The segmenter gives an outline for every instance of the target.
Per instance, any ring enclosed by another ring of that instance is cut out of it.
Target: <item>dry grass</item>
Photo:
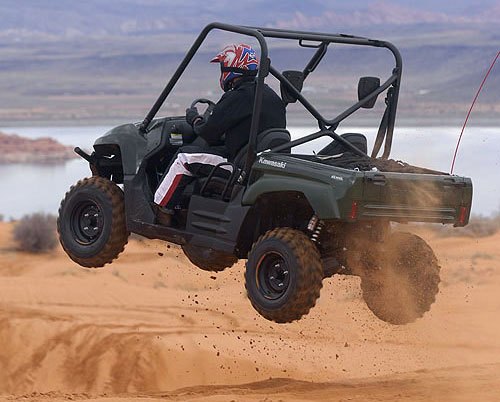
[[[464,227],[454,227],[450,225],[428,225],[432,230],[440,236],[445,237],[467,237],[476,238],[492,236],[500,230],[500,212],[495,215],[490,217],[478,216],[472,216],[468,225]]]
[[[54,215],[39,213],[35,213],[30,215],[26,215],[19,220],[15,225],[13,229],[13,238],[17,246],[20,250],[35,253],[41,253],[53,250],[56,246],[57,242],[56,231],[56,219]]]

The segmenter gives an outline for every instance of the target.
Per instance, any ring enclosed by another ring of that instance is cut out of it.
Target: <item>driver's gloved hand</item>
[[[202,118],[199,114],[199,113],[196,107],[191,107],[186,109],[186,120],[192,127],[197,120],[201,120]]]

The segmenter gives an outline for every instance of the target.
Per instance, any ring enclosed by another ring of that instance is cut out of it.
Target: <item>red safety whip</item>
[[[499,51],[490,66],[477,92],[474,98],[465,120],[464,124],[461,131],[457,144],[454,154],[450,172],[450,174],[453,174],[454,167],[457,154],[461,139],[468,121],[469,117],[477,99],[483,87],[485,82],[487,79],[497,60],[500,55],[500,51]]]

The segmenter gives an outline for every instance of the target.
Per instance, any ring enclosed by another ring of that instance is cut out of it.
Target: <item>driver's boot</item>
[[[162,207],[158,207],[156,211],[156,222],[159,224],[163,226],[172,226],[172,220],[174,212],[173,210],[167,209]]]

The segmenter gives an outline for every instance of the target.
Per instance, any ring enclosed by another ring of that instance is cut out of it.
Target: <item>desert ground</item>
[[[397,327],[380,321],[368,310],[361,296],[358,277],[336,277],[326,279],[318,303],[308,316],[293,324],[278,325],[261,318],[253,309],[246,297],[243,280],[244,262],[218,274],[201,271],[190,264],[177,246],[155,241],[132,239],[118,260],[102,269],[84,269],[71,262],[60,248],[48,254],[32,255],[17,251],[10,237],[12,223],[0,223],[0,400],[47,401],[85,400],[90,401],[267,401],[500,401],[500,234],[484,238],[442,237],[431,231],[423,231],[422,235],[433,247],[440,261],[442,281],[439,295],[431,311],[415,323]]]

